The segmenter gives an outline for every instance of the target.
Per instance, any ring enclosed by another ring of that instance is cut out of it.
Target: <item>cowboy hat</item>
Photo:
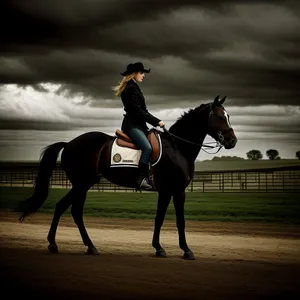
[[[123,76],[126,76],[133,73],[138,72],[146,73],[150,73],[150,70],[152,69],[144,69],[144,67],[142,63],[141,62],[137,62],[135,63],[131,63],[128,65],[127,66],[126,71],[122,72],[124,73],[119,73]]]

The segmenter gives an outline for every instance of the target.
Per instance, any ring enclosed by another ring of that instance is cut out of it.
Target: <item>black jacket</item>
[[[138,85],[132,80],[130,80],[121,95],[121,97],[124,107],[125,113],[121,128],[124,133],[128,132],[129,129],[134,128],[139,128],[146,133],[148,129],[146,122],[154,126],[158,126],[160,120],[148,112],[145,102],[145,99]]]

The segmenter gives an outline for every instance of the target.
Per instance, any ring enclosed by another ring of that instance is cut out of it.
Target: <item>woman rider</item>
[[[147,138],[148,126],[145,124],[148,123],[155,127],[158,126],[162,127],[165,125],[163,121],[150,114],[145,103],[145,99],[138,83],[142,83],[146,73],[150,73],[150,69],[146,70],[141,62],[136,62],[128,65],[126,69],[127,70],[120,74],[124,77],[120,84],[114,88],[117,96],[121,97],[126,114],[124,116],[121,129],[125,132],[142,151],[138,169],[139,172],[137,177],[136,188],[139,189],[151,190],[153,188],[148,179],[149,164],[152,148]]]

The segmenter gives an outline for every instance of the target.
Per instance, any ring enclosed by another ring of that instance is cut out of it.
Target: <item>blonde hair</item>
[[[112,90],[115,91],[115,95],[119,97],[121,96],[121,94],[126,87],[128,82],[136,76],[136,73],[131,73],[133,74],[130,74],[124,77],[121,82],[120,81],[118,85],[113,87]]]

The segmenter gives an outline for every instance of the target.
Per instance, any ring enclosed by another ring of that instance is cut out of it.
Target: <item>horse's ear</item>
[[[212,108],[214,109],[217,105],[219,101],[219,94],[214,100]]]
[[[225,102],[226,96],[225,96],[219,101],[219,105],[220,103],[221,105]]]

